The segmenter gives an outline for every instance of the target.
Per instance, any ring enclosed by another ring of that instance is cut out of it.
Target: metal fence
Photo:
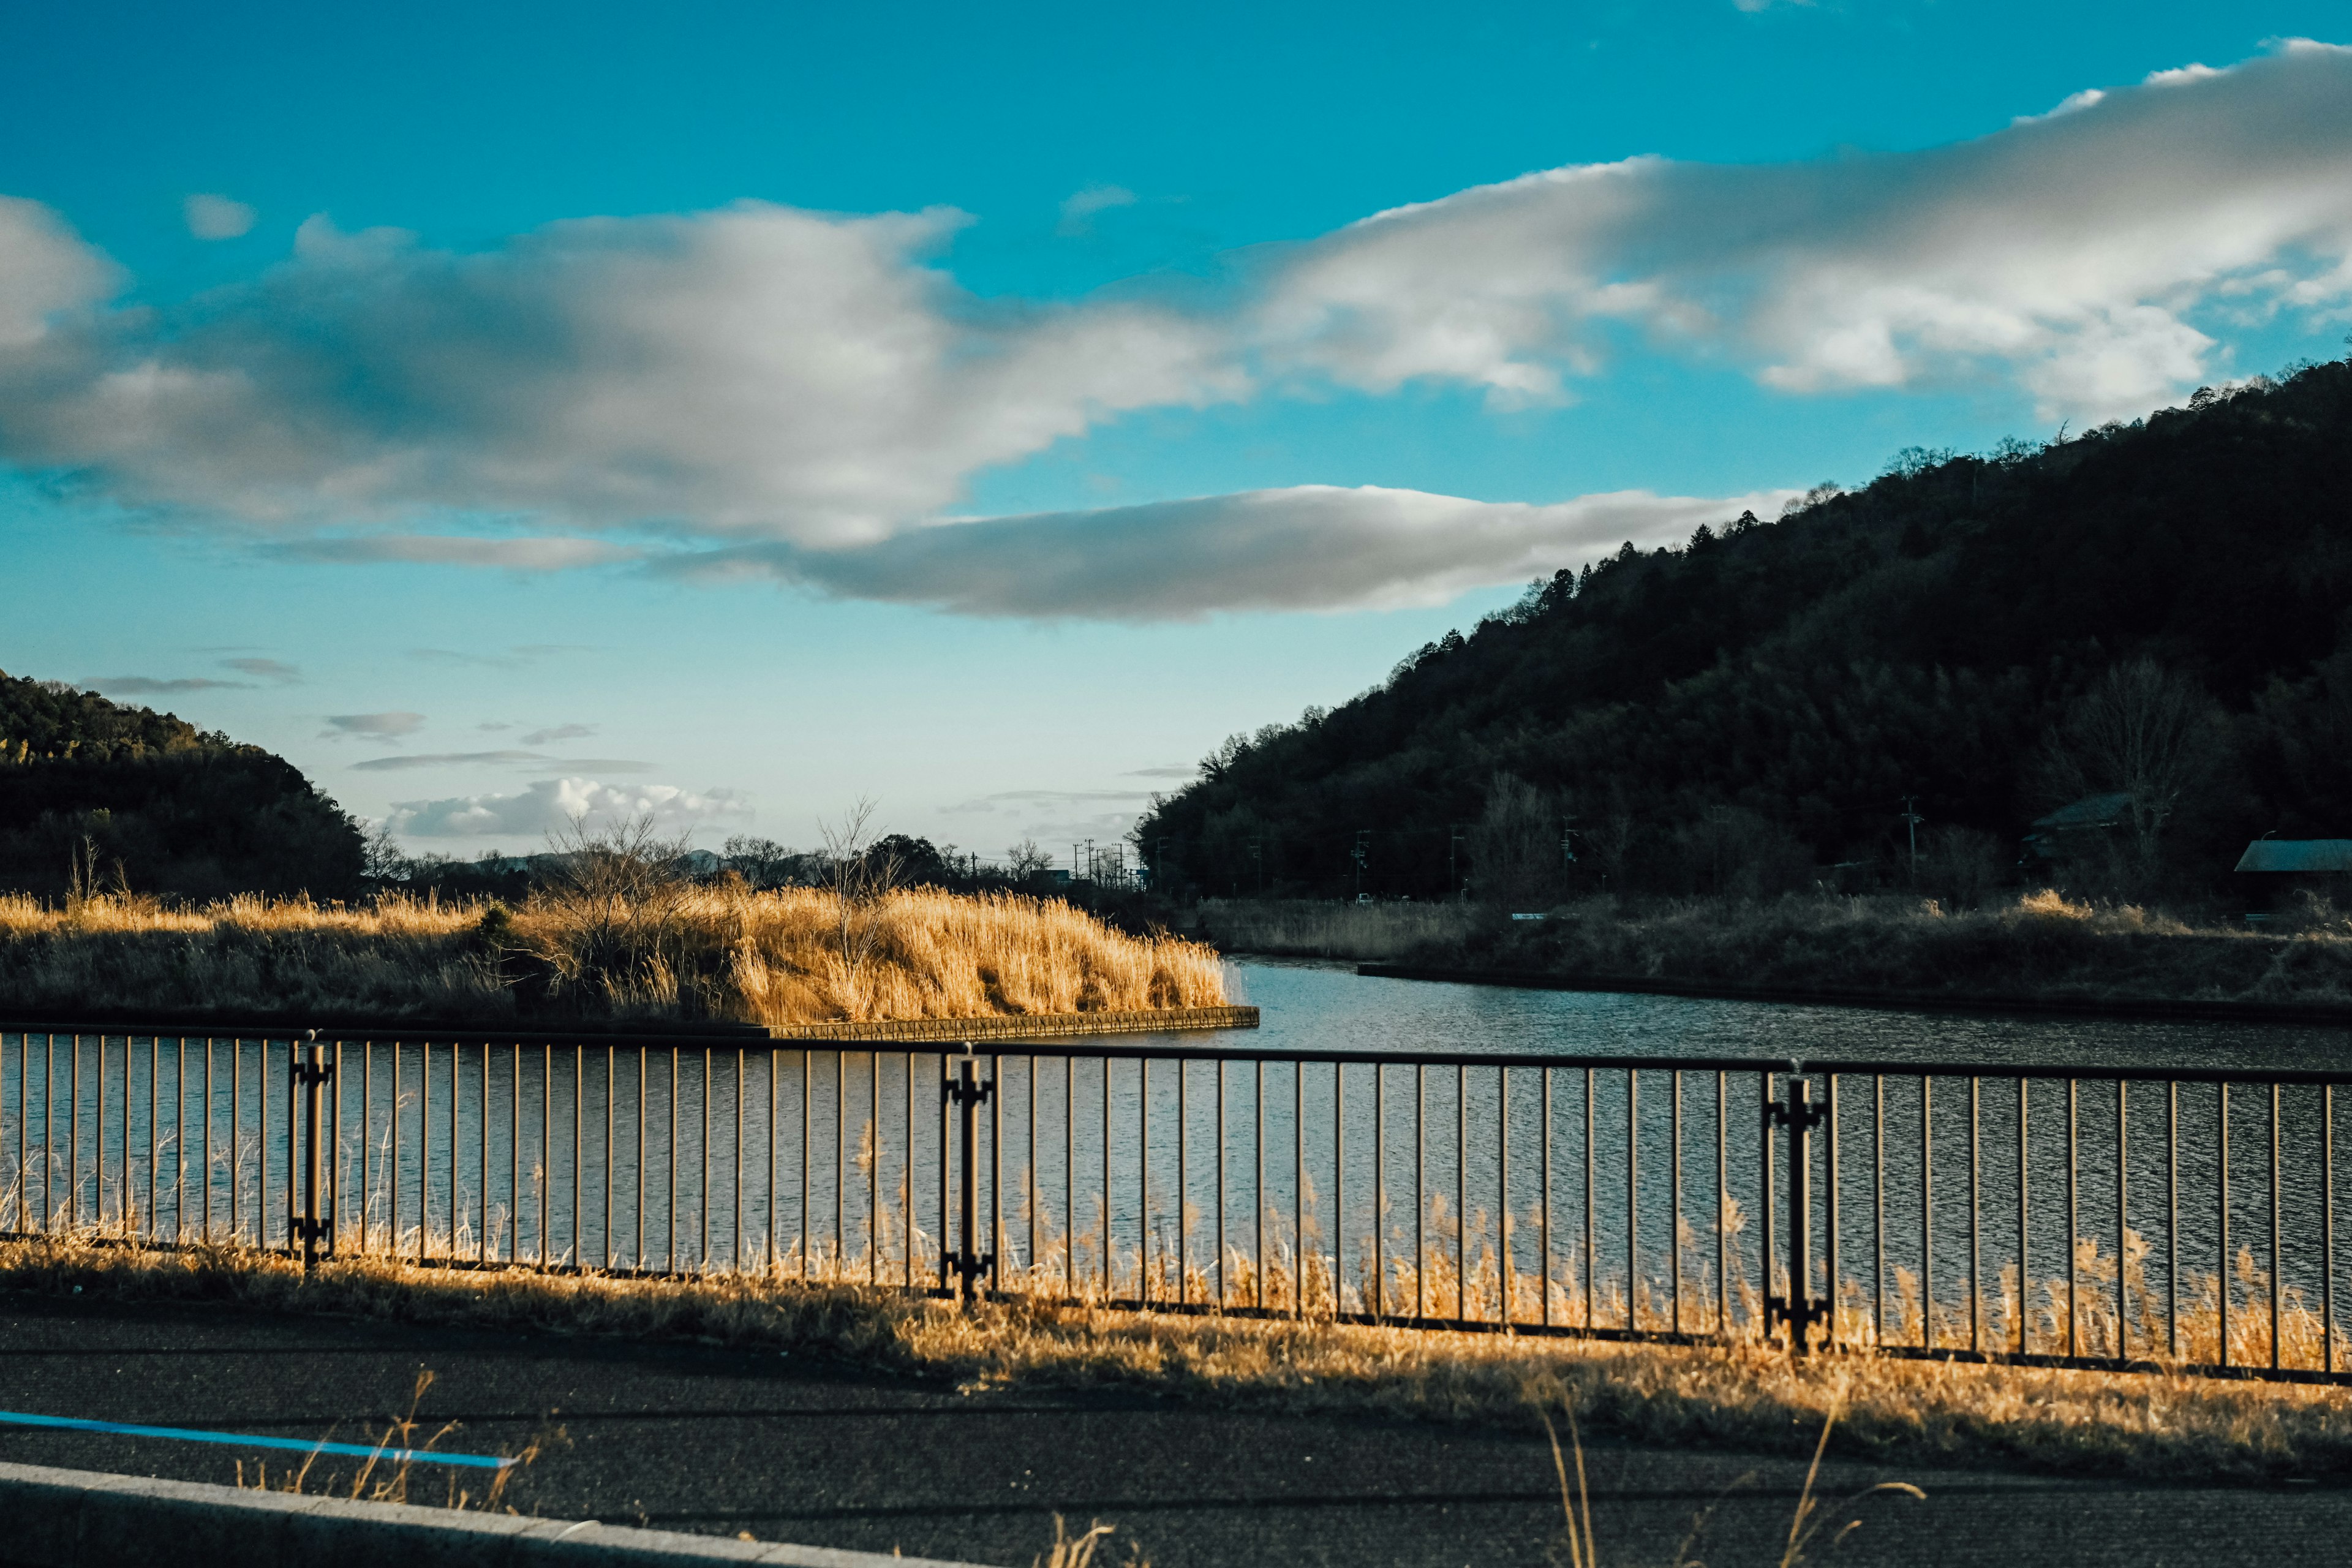
[[[988,1050],[728,1037],[205,1035],[0,1028],[0,1228],[9,1233],[670,1277],[745,1272],[938,1291],[991,1289],[1147,1309],[1643,1340],[1782,1339],[1794,1348],[2338,1382],[2333,1075],[1532,1056],[1240,1052],[1139,1042],[990,1042]]]

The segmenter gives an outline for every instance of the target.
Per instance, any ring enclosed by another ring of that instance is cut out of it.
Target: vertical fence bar
[[[1715,1327],[1718,1334],[1729,1335],[1730,1281],[1728,1266],[1727,1186],[1727,1074],[1719,1068],[1716,1074],[1716,1146],[1715,1156],[1716,1201],[1713,1223],[1716,1239],[1718,1292]]]
[[[2077,1251],[2079,1217],[2078,1200],[2078,1079],[2067,1079],[2066,1170],[2066,1276],[2068,1313],[2067,1354],[2072,1357],[2080,1356]]]
[[[711,1191],[711,1150],[713,1120],[714,1048],[706,1046],[703,1057],[703,1071],[699,1088],[701,1127],[699,1145],[698,1225],[698,1268],[706,1276],[709,1270]],[[868,1235],[869,1252],[874,1251],[877,1239],[874,1223],[869,1219]],[[875,1173],[869,1166],[869,1193],[874,1187]],[[874,1164],[878,1164],[878,1148]]]
[[[602,1267],[609,1272],[614,1266],[613,1210],[617,1157],[615,1144],[616,1113],[616,1047],[608,1044],[606,1050],[604,1098],[605,1128],[603,1148]],[[770,1178],[771,1216],[772,1222],[773,1161],[772,1047],[771,1054]],[[487,1105],[487,1050],[485,1047],[485,1101]],[[487,1146],[487,1120],[484,1139]]]
[[[2030,1109],[2029,1079],[2021,1073],[2018,1079],[2017,1110],[2018,1127],[2018,1150],[2017,1215],[2019,1232],[2019,1256],[2016,1304],[2018,1354],[2027,1354],[2029,1348],[2029,1325],[2026,1306],[2030,1286],[2028,1274],[2030,1255],[2029,1205],[2030,1174],[2029,1113]]]
[[[1111,1060],[1107,1055],[1103,1059],[1101,1119],[1102,1126],[1102,1235],[1099,1262],[1102,1294],[1108,1300],[1112,1293],[1112,1268],[1111,1257],[1113,1234],[1111,1192]]]
[[[1873,1323],[1874,1344],[1883,1347],[1886,1342],[1885,1321],[1885,1074],[1874,1074],[1874,1120],[1873,1226],[1874,1268]]]
[[[176,1245],[185,1239],[184,1209],[186,1194],[186,1143],[184,1121],[187,1104],[186,1077],[187,1057],[187,1036],[176,1037],[173,1151],[175,1163],[173,1240]],[[29,1070],[29,1036],[20,1036],[19,1181],[24,1179],[23,1142],[24,1135],[23,1097],[24,1079]],[[26,1188],[18,1186],[18,1206],[20,1225]],[[362,1148],[366,1136],[362,1126]]]
[[[1150,1190],[1149,1076],[1150,1058],[1144,1057],[1137,1058],[1139,1079],[1138,1196],[1139,1250],[1138,1255],[1137,1294],[1148,1306],[1151,1300],[1151,1270],[1154,1230]]]
[[[831,1173],[834,1188],[835,1247],[833,1264],[836,1277],[845,1273],[848,1266],[845,1246],[846,1181],[845,1146],[846,1084],[846,1047],[835,1048],[834,1169]],[[672,1228],[675,1225],[676,1156],[677,1066],[675,1048],[672,1054],[672,1150],[671,1153]],[[941,1195],[940,1233],[943,1258],[945,1253],[947,1221],[946,1208],[947,1148],[943,1125],[941,1153]]]
[[[1670,1287],[1671,1330],[1678,1335],[1682,1331],[1682,1262],[1680,1247],[1680,1224],[1683,1209],[1682,1085],[1682,1071],[1678,1068],[1671,1072],[1671,1136]]]
[[[1466,1068],[1456,1065],[1457,1136],[1455,1149],[1456,1185],[1457,1282],[1454,1319],[1466,1323],[1469,1318],[1468,1296],[1466,1182],[1467,1143]]]
[[[1227,1194],[1226,1159],[1226,1080],[1224,1061],[1219,1058],[1213,1062],[1216,1084],[1215,1136],[1216,1140],[1215,1177],[1215,1225],[1217,1305],[1221,1310],[1231,1304],[1227,1271],[1226,1213]],[[1034,1142],[1034,1084],[1033,1058],[1032,1093],[1032,1131],[1033,1168]],[[1032,1250],[1034,1261],[1034,1243],[1033,1232]]]
[[[1177,1258],[1178,1305],[1189,1305],[1189,1240],[1186,1209],[1188,1189],[1187,1133],[1189,1124],[1188,1103],[1188,1060],[1180,1055],[1176,1059],[1178,1110],[1176,1145],[1178,1180],[1176,1189]]]
[[[1969,1079],[1969,1349],[1973,1353],[1982,1351],[1980,1161],[1981,1131],[1980,1079],[1973,1076]]]
[[[1075,1300],[1078,1290],[1075,1194],[1076,1144],[1075,1056],[1065,1056],[1065,1199],[1066,1215],[1064,1276],[1066,1296]],[[1258,1067],[1259,1178],[1262,1197],[1264,1164],[1263,1152],[1263,1062]],[[1263,1307],[1263,1280],[1264,1253],[1261,1219],[1259,1247],[1259,1305]]]
[[[1508,1067],[1497,1068],[1498,1198],[1496,1237],[1500,1300],[1499,1321],[1507,1328],[1512,1320],[1511,1295],[1513,1278],[1510,1236],[1511,1215],[1508,1195]]]
[[[478,1182],[481,1218],[477,1247],[478,1262],[486,1266],[494,1252],[491,1238],[492,1194],[490,1184],[491,1046],[486,1038],[480,1047],[478,1103],[479,1142],[478,1153]]]
[[[739,1046],[737,1054],[734,1102],[734,1129],[732,1167],[733,1182],[730,1264],[735,1272],[743,1271],[745,1231],[743,1202],[743,1175],[744,1100],[747,1090],[747,1057],[744,1048]],[[878,1173],[881,1147],[881,1135],[877,1089],[876,1159]]]
[[[681,1079],[680,1048],[673,1045],[669,1050],[667,1173],[666,1192],[665,1257],[667,1273],[677,1273],[677,1238],[679,1132],[680,1127],[679,1093]],[[841,1231],[841,1110],[840,1072],[842,1053],[836,1053],[835,1140],[835,1177],[837,1266]]]
[[[1771,1272],[1779,1251],[1777,1242],[1776,1186],[1773,1155],[1775,1151],[1772,1072],[1766,1070],[1759,1073],[1760,1124],[1759,1190],[1760,1198],[1762,1291],[1767,1304],[1763,1325],[1764,1335],[1769,1337],[1772,1321],[1769,1305],[1772,1294]]]
[[[1330,1285],[1334,1315],[1342,1310],[1341,1286],[1344,1275],[1345,1210],[1344,1189],[1344,1064],[1334,1062],[1334,1170]]]
[[[882,1143],[880,1051],[878,1047],[869,1051],[870,1156],[868,1160],[867,1179],[869,1202],[868,1236],[869,1284],[878,1286],[882,1268],[883,1235],[879,1220],[879,1202]],[[976,1247],[967,1235],[963,1243],[966,1253],[976,1255]],[[965,1172],[967,1181],[972,1180],[974,1173]]]
[[[68,1191],[67,1226],[68,1231],[78,1228],[79,1184],[78,1161],[80,1067],[80,1035],[77,1032],[70,1037],[69,1066],[68,1137],[66,1165]],[[232,1185],[233,1210],[235,1189]],[[235,1165],[235,1149],[231,1162]]]
[[[1839,1342],[1837,1311],[1842,1273],[1842,1196],[1838,1073],[1826,1074],[1824,1119],[1829,1137],[1824,1163],[1828,1186],[1824,1319],[1827,1346],[1834,1351]]]
[[[2179,1322],[2179,1232],[2178,1105],[2178,1081],[2167,1080],[2167,1134],[2168,1238],[2168,1258],[2167,1284],[2168,1295],[2168,1353],[2177,1361],[2180,1355]]]
[[[158,1188],[157,1169],[160,1152],[159,1126],[160,1091],[160,1036],[150,1035],[149,1115],[147,1123],[149,1152],[147,1166],[148,1200],[145,1224],[150,1234],[160,1240],[161,1233],[157,1221]]]
[[[1002,1160],[1003,1117],[1003,1056],[992,1056],[990,1095],[992,1110],[990,1160],[991,1171],[991,1213],[989,1280],[992,1291],[1002,1289],[1002,1271],[1004,1251],[1002,1195]]]
[[[1296,1245],[1294,1266],[1294,1314],[1303,1316],[1305,1306],[1305,1274],[1304,1191],[1306,1184],[1304,1108],[1304,1064],[1294,1062],[1294,1231]]]
[[[1583,1209],[1582,1260],[1584,1268],[1584,1326],[1589,1332],[1596,1326],[1597,1284],[1596,1234],[1597,1204],[1594,1189],[1596,1164],[1594,1143],[1595,1121],[1595,1070],[1588,1067],[1583,1071]]]
[[[909,1048],[904,1055],[904,1098],[905,1149],[904,1173],[906,1195],[904,1221],[904,1283],[908,1289],[913,1289],[917,1239],[915,1211],[915,1131],[916,1127],[915,1053]],[[1034,1152],[1034,1058],[1031,1058],[1032,1119],[1032,1148]]]
[[[2225,1079],[2217,1084],[2218,1158],[2216,1195],[2219,1246],[2217,1275],[2219,1301],[2217,1364],[2226,1369],[2230,1364],[2231,1258],[2229,1240],[2230,1203],[2229,1085]]]
[[[2323,1372],[2332,1376],[2335,1371],[2335,1315],[2334,1301],[2335,1277],[2334,1245],[2335,1223],[2335,1184],[2333,1177],[2333,1082],[2323,1086],[2323,1136],[2322,1140],[2323,1218],[2322,1247],[2323,1253]]]
[[[1627,1188],[1627,1243],[1626,1326],[1629,1331],[1639,1329],[1637,1304],[1638,1262],[1638,1068],[1627,1068],[1627,1131],[1626,1152]]]
[[[1414,1129],[1415,1151],[1414,1194],[1415,1198],[1414,1247],[1415,1319],[1426,1319],[1428,1312],[1426,1287],[1427,1261],[1424,1219],[1427,1203],[1425,1135],[1426,1108],[1426,1068],[1417,1062],[1414,1066],[1415,1097]]]
[[[2127,1174],[2131,1164],[2131,1079],[2115,1079],[2115,1354],[2123,1360],[2131,1356],[2131,1319],[2126,1318],[2126,1300],[2124,1296],[2124,1254],[2129,1249],[2126,1240],[2131,1231],[2131,1180]]]
[[[1385,1316],[1386,1308],[1385,1237],[1387,1222],[1385,1178],[1385,1065],[1376,1062],[1372,1066],[1374,1088],[1372,1279],[1375,1290],[1371,1311],[1376,1321]]]
[[[1921,1073],[1921,1140],[1920,1236],[1922,1246],[1921,1297],[1923,1345],[1931,1350],[1936,1347],[1937,1339],[1933,1313],[1935,1303],[1932,1242],[1933,1200],[1933,1165],[1932,1073]]]
[[[429,1253],[429,1150],[431,1127],[430,1088],[431,1041],[420,1041],[420,1090],[417,1123],[419,1149],[418,1175],[418,1259],[421,1264]]]
[[[344,1210],[341,1201],[341,1180],[345,1165],[341,1139],[341,1091],[344,1075],[342,1040],[339,1037],[333,1042],[330,1142],[332,1162],[331,1169],[331,1222],[337,1233],[336,1248],[340,1249],[340,1236],[344,1218]],[[363,1229],[360,1240],[361,1250],[364,1250]]]
[[[1539,1288],[1541,1292],[1541,1324],[1548,1329],[1552,1323],[1552,1211],[1553,1205],[1552,1152],[1553,1080],[1551,1068],[1548,1066],[1539,1069],[1541,1101],[1541,1197],[1538,1210],[1542,1259]]]
[[[810,1277],[811,1255],[814,1239],[811,1220],[811,1202],[813,1126],[812,1097],[814,1049],[804,1046],[801,1051],[800,1139],[799,1231],[797,1241],[801,1277],[804,1281]],[[640,1163],[642,1168],[643,1122],[641,1081],[640,1115]],[[909,1205],[911,1210],[914,1197],[911,1173],[909,1180]],[[640,1192],[640,1229],[642,1233],[642,1175]],[[909,1052],[909,1069],[912,1073],[912,1056]]]
[[[230,1095],[229,1104],[228,1237],[232,1246],[242,1240],[240,1195],[242,1140],[241,1111],[241,1073],[242,1037],[233,1037],[230,1042],[229,1079]],[[79,1037],[73,1037],[77,1067]],[[68,1174],[70,1178],[71,1152],[68,1149]],[[72,1203],[72,1191],[69,1182],[68,1203]]]
[[[2273,1079],[2270,1082],[2270,1368],[2275,1372],[2279,1366],[2279,1328],[2284,1328],[2282,1283],[2279,1279],[2279,1081]],[[2122,1268],[2116,1268],[2116,1279],[2122,1279]]]

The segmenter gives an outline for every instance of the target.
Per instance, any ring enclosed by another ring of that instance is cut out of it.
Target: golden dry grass
[[[1128,935],[1061,901],[1004,894],[955,895],[927,888],[888,890],[849,906],[845,938],[842,902],[829,890],[668,888],[649,900],[587,908],[576,900],[538,897],[519,910],[386,896],[362,910],[249,897],[184,910],[134,897],[91,898],[61,908],[22,897],[0,897],[0,999],[18,1013],[99,1011],[247,1018],[298,1015],[490,1021],[529,1012],[562,1018],[713,1019],[763,1024],[1155,1009],[1220,1005],[1224,999],[1222,963],[1209,947],[1172,937]]]
[[[2070,1473],[2258,1479],[2341,1469],[2352,1460],[2352,1390],[2179,1377],[1940,1364],[1854,1354],[1801,1359],[1745,1341],[1687,1348],[1351,1326],[1322,1321],[1168,1316],[1036,1300],[982,1303],[969,1310],[886,1291],[739,1277],[669,1281],[425,1268],[373,1258],[326,1263],[310,1279],[285,1259],[242,1250],[155,1251],[53,1238],[0,1243],[0,1289],[214,1302],[250,1309],[643,1339],[662,1338],[814,1353],[976,1390],[1129,1385],[1194,1402],[1391,1415],[1535,1430],[1538,1407],[1572,1410],[1582,1430],[1635,1440],[1805,1455],[1843,1400],[1831,1452],[1913,1465],[2016,1464]]]

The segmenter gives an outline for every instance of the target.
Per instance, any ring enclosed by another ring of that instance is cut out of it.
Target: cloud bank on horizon
[[[1205,305],[1126,287],[1066,305],[975,298],[937,263],[964,216],[948,210],[845,216],[748,202],[698,215],[568,220],[470,254],[310,219],[286,260],[247,282],[165,305],[119,305],[128,279],[47,206],[0,196],[0,461],[74,475],[89,494],[231,528],[280,552],[323,560],[441,562],[527,572],[618,563],[688,576],[762,574],[835,595],[923,604],[966,615],[1153,620],[1226,611],[1417,605],[1573,563],[1627,538],[1652,544],[1779,497],[1676,498],[1635,491],[1534,504],[1323,485],[1004,519],[958,516],[971,479],[1141,410],[1433,384],[1475,390],[1498,408],[1558,401],[1601,377],[1625,334],[1794,396],[2001,383],[2057,416],[2091,420],[2147,408],[2215,375],[2220,346],[2199,319],[2352,311],[2352,48],[2294,40],[2228,69],[2183,68],[2067,102],[1971,142],[1919,152],[1729,167],[1647,158],[1549,170],[1373,216],[1327,236],[1237,261],[1232,286]],[[1101,187],[1087,213],[1128,194]]]

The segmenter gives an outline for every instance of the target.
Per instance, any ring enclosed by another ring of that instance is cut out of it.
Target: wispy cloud
[[[351,764],[351,772],[401,772],[446,768],[491,766],[525,768],[542,772],[551,767],[609,774],[642,773],[656,771],[656,764],[628,759],[562,758],[530,750],[507,749],[482,752],[400,754],[371,759]]]
[[[221,660],[222,667],[280,685],[300,684],[303,679],[299,666],[268,658],[247,657]]]
[[[1687,538],[1701,523],[1722,524],[1750,510],[1769,517],[1797,492],[1774,491],[1713,500],[1625,491],[1549,505],[1491,503],[1402,489],[1299,487],[1098,510],[998,519],[927,529],[859,550],[817,552],[780,545],[751,545],[670,558],[662,569],[684,574],[770,574],[841,596],[924,604],[971,616],[1146,621],[1196,619],[1215,612],[1377,608],[1440,604],[1470,588],[1545,575],[1630,541],[1643,547]]]
[[[1116,184],[1097,184],[1086,187],[1073,194],[1061,204],[1057,232],[1066,237],[1082,235],[1090,231],[1094,216],[1107,210],[1136,205],[1138,198],[1132,191]]]
[[[521,743],[526,746],[542,745],[567,740],[592,737],[597,732],[597,725],[567,723],[534,731],[522,736]]]
[[[414,733],[425,724],[425,715],[405,710],[383,712],[333,715],[326,719],[329,729],[321,733],[323,738],[358,737],[379,740],[394,740]]]
[[[206,678],[165,679],[139,676],[119,676],[91,679],[81,683],[86,689],[117,696],[169,695],[191,693],[215,689],[251,689],[250,683]]]
[[[665,831],[690,830],[702,826],[739,823],[751,816],[750,802],[737,792],[720,789],[695,792],[667,784],[614,786],[586,776],[534,782],[522,791],[395,802],[385,824],[394,833],[407,837],[541,838],[577,821],[633,820],[648,816]]]

